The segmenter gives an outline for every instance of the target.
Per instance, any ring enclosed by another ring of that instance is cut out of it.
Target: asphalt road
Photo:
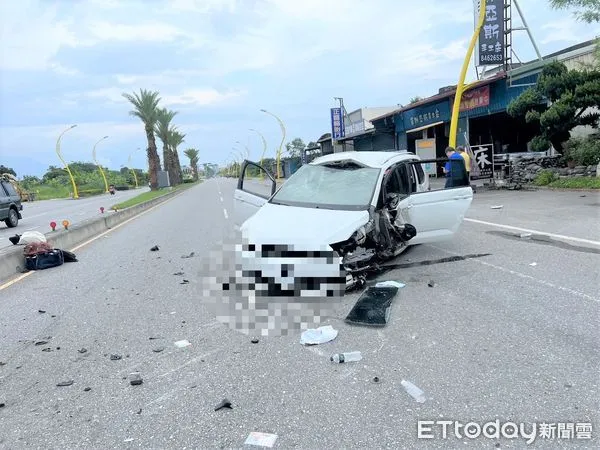
[[[0,249],[7,247],[12,245],[8,238],[16,233],[20,234],[26,231],[38,231],[44,233],[51,231],[50,222],[55,221],[60,229],[63,220],[68,220],[72,225],[95,217],[101,214],[100,207],[104,207],[107,214],[110,207],[149,190],[146,186],[141,188],[127,191],[118,191],[112,196],[108,194],[89,198],[83,198],[76,200],[67,199],[47,200],[23,203],[22,218],[16,228],[8,228],[4,222],[0,222]]]
[[[275,448],[526,448],[525,439],[455,438],[452,425],[445,440],[437,427],[434,439],[417,440],[417,420],[435,420],[526,423],[527,432],[533,423],[593,423],[592,441],[574,438],[551,441],[537,437],[534,448],[599,448],[599,290],[600,244],[576,242],[577,248],[558,240],[543,241],[511,237],[502,229],[471,221],[465,222],[455,240],[444,244],[416,246],[394,262],[406,265],[381,276],[382,280],[397,280],[407,283],[395,299],[390,323],[382,330],[347,325],[343,321],[359,294],[346,295],[327,322],[340,332],[331,343],[306,348],[299,345],[299,333],[281,337],[263,337],[254,345],[249,337],[218,323],[203,305],[199,281],[205,270],[203,257],[231,228],[233,180],[212,179],[186,192],[76,251],[80,261],[33,274],[0,292],[0,398],[0,448],[241,448],[250,431],[278,434]],[[469,216],[476,220],[497,221],[554,233],[574,233],[582,239],[596,240],[599,194],[568,193],[559,201],[553,192],[478,192]],[[361,350],[363,361],[339,365],[328,361],[332,353]],[[401,386],[403,378],[423,389],[427,401],[418,404]],[[480,253],[490,256],[435,264],[441,258]],[[538,213],[545,206],[556,209],[572,226],[560,225],[556,215]],[[132,387],[125,377],[139,370],[145,383]],[[233,409],[213,410],[224,397],[232,401]],[[181,349],[173,343],[187,338],[192,345]],[[58,382],[73,380],[72,386],[57,387]],[[111,353],[124,356],[121,360],[110,360]],[[573,218],[589,226],[575,226]],[[197,257],[181,259],[193,251]],[[502,211],[490,208],[503,203]]]

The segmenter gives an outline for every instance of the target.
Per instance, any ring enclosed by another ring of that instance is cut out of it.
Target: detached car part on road
[[[0,221],[4,221],[9,228],[13,228],[17,226],[19,220],[23,218],[21,212],[23,208],[21,201],[21,197],[7,177],[3,176],[0,179]]]
[[[382,151],[377,152],[345,152],[322,156],[303,166],[279,187],[271,174],[255,162],[244,161],[234,196],[235,218],[245,242],[256,247],[265,246],[293,246],[295,250],[321,250],[325,247],[335,252],[346,274],[346,288],[364,284],[367,272],[377,268],[386,261],[399,255],[410,245],[450,240],[458,230],[473,199],[473,190],[468,186],[430,191],[429,177],[421,167],[432,162],[419,159],[417,155],[404,151]],[[314,257],[305,253],[301,262],[291,262],[286,259],[297,255],[275,255],[272,250],[267,259],[261,261],[261,255],[246,259],[242,268],[262,271],[265,277],[276,280],[278,284],[291,284],[294,277],[306,281],[304,276],[315,276]],[[329,263],[332,271],[326,272],[319,266],[322,276],[333,276],[337,262]],[[288,270],[293,263],[293,274]]]

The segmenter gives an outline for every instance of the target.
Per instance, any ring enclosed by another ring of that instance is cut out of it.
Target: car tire
[[[12,228],[16,227],[18,224],[19,219],[18,214],[18,213],[15,208],[10,208],[9,210],[8,217],[5,221],[7,227]]]

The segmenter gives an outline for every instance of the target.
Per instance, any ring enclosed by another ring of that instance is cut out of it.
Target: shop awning
[[[431,124],[408,130],[406,130],[406,133],[416,132],[424,130],[444,123],[444,121],[440,121]]]

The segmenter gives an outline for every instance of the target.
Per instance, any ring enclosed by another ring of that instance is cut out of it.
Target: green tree
[[[157,121],[155,127],[155,134],[163,142],[163,160],[164,170],[169,173],[169,177],[172,182],[175,182],[176,178],[176,170],[174,156],[170,147],[170,140],[172,132],[171,125],[172,120],[177,114],[177,112],[169,110],[166,108],[160,108],[157,112]]]
[[[575,15],[580,20],[589,23],[600,21],[600,0],[550,0],[551,6],[556,9],[576,9]]]
[[[409,104],[413,104],[421,101],[423,98],[419,96],[414,96],[416,97],[411,98],[409,102]]]
[[[302,151],[307,147],[301,138],[296,138],[290,142],[286,144],[286,149],[289,155],[293,157],[298,157],[300,156]]]
[[[150,184],[152,190],[158,189],[158,172],[160,169],[160,160],[157,149],[154,131],[158,117],[158,105],[160,102],[159,92],[140,89],[140,92],[131,94],[123,93],[122,95],[133,105],[134,109],[129,112],[130,115],[139,118],[143,123],[146,135],[148,145],[147,150]]]
[[[191,166],[193,172],[194,180],[198,181],[198,170],[199,156],[199,152],[197,149],[189,148],[184,151],[184,153],[188,158],[190,162],[190,168]],[[206,164],[205,167],[206,169]]]
[[[10,174],[16,177],[16,172],[11,168],[7,167],[3,165],[0,165],[0,175],[3,174]]]
[[[510,115],[517,118],[524,118],[527,123],[538,124],[541,133],[532,140],[531,145],[533,151],[544,151],[552,144],[557,151],[562,152],[564,147],[564,143],[569,139],[571,130],[578,126],[590,126],[598,129],[600,114],[589,109],[600,106],[600,70],[569,71],[563,63],[553,62],[544,67],[535,86],[527,90],[509,104],[507,110]]]
[[[183,176],[182,170],[178,153],[178,148],[185,140],[186,135],[182,133],[175,127],[170,130],[169,143],[173,159],[173,178],[171,178],[173,184],[179,184],[182,182]]]

